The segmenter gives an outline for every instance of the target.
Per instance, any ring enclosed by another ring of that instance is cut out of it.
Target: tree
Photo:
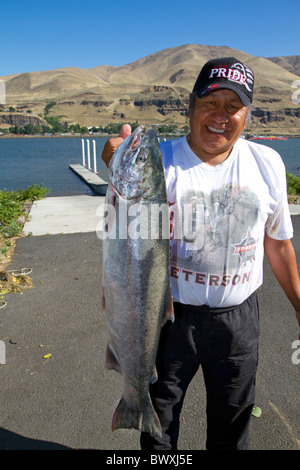
[[[49,111],[51,108],[52,107],[56,105],[57,103],[53,101],[53,102],[48,103],[45,107],[44,110],[45,114],[47,115]]]
[[[51,133],[52,131],[52,130],[49,126],[43,125],[42,126],[42,133]]]

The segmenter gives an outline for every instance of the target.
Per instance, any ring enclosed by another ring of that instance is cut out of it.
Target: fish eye
[[[136,158],[136,164],[138,165],[142,165],[146,162],[147,158],[147,155],[145,153],[141,152],[139,152]]]

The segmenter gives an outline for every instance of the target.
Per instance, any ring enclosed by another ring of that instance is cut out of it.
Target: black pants
[[[175,323],[168,322],[162,330],[157,360],[158,381],[150,386],[150,394],[161,423],[163,433],[161,438],[155,438],[146,433],[141,433],[141,450],[176,450],[179,431],[179,418],[188,385],[201,365],[207,393],[207,432],[206,449],[211,450],[234,450],[249,449],[249,424],[255,396],[255,380],[257,365],[259,329],[259,315],[256,292],[240,305],[236,307],[213,309],[175,303]]]

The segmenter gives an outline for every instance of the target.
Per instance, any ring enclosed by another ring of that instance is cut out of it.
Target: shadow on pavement
[[[57,443],[44,441],[40,440],[30,439],[10,431],[0,428],[0,450],[72,450],[71,448]]]

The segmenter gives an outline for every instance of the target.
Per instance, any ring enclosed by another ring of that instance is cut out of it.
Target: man
[[[279,155],[272,149],[239,138],[247,124],[247,118],[253,95],[254,74],[251,69],[236,59],[231,57],[211,60],[204,65],[196,81],[191,97],[190,120],[190,132],[186,137],[161,144],[170,209],[171,236],[170,273],[176,322],[167,324],[162,331],[157,359],[158,381],[150,386],[152,400],[161,422],[163,432],[161,438],[154,438],[144,432],[141,436],[141,448],[147,450],[176,450],[179,430],[179,418],[186,390],[201,364],[207,395],[207,449],[234,450],[249,448],[249,424],[255,396],[255,383],[259,329],[258,308],[256,292],[262,282],[262,265],[265,252],[274,273],[294,308],[300,326],[300,283],[294,251],[291,242],[293,231],[287,200],[285,168]],[[122,138],[108,140],[102,158],[107,163]]]

